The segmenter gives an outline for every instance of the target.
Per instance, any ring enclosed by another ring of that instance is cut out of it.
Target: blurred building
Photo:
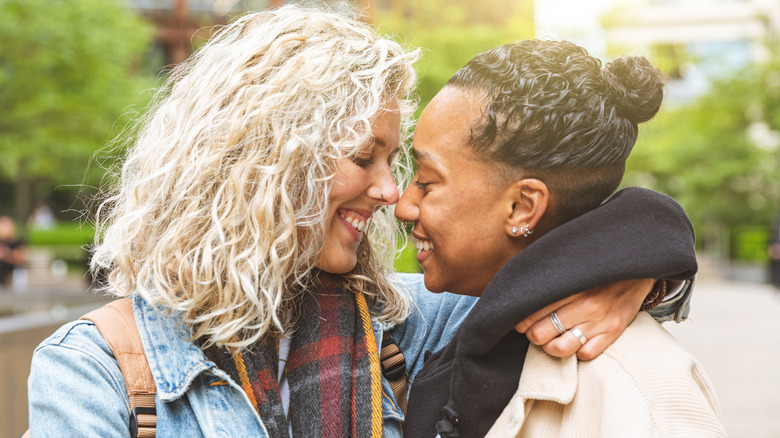
[[[753,61],[760,61],[767,56],[766,41],[780,32],[780,0],[594,0],[590,2],[575,0],[544,0],[536,3],[536,25],[540,36],[549,35],[554,37],[572,39],[585,45],[596,55],[608,58],[621,54],[639,53],[649,57],[670,77],[668,102],[672,103],[693,99],[708,90],[711,80],[744,67]]]
[[[290,3],[299,3],[301,0],[125,0],[128,8],[136,10],[155,25],[156,31],[154,45],[149,52],[147,63],[149,68],[155,70],[184,61],[194,49],[207,40],[211,27],[229,22],[230,18],[243,12],[261,10],[277,7]],[[353,0],[359,8],[367,10],[375,9],[379,3],[392,3],[392,0]]]

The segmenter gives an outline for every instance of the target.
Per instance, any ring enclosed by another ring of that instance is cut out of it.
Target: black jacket
[[[694,247],[694,230],[683,209],[671,197],[645,189],[629,188],[621,191],[596,209],[558,227],[539,239],[504,265],[492,280],[450,344],[429,358],[413,383],[408,405],[405,436],[432,438],[438,433],[443,437],[483,437],[496,420],[516,390],[528,345],[528,339],[514,330],[515,325],[541,308],[574,294],[597,286],[630,279],[653,278],[683,280],[692,278],[697,269]]]

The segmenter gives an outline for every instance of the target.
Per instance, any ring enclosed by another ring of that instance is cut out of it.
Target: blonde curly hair
[[[408,139],[410,120],[416,104],[411,95],[416,79],[413,65],[418,57],[351,16],[323,9],[286,6],[279,9],[245,15],[219,30],[204,46],[173,71],[140,124],[122,164],[118,187],[98,211],[98,240],[90,267],[109,273],[107,290],[119,297],[137,293],[153,305],[178,312],[204,347],[213,345],[245,349],[267,333],[286,333],[295,317],[296,296],[312,284],[317,274],[316,264],[324,239],[330,183],[341,159],[356,156],[369,139],[371,121],[394,97],[400,102],[403,142]],[[409,314],[409,299],[388,281],[399,227],[388,207],[373,214],[371,227],[358,248],[358,265],[342,277],[351,289],[364,291],[380,322],[400,321]],[[393,169],[402,181],[408,180],[410,169],[397,159]]]

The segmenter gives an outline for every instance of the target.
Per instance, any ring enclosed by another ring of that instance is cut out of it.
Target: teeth
[[[433,250],[434,246],[432,242],[430,241],[424,241],[417,240],[415,241],[416,245],[416,248],[420,251],[426,251]]]
[[[342,213],[339,213],[339,216],[343,219],[349,223],[356,229],[361,232],[365,230],[367,227],[367,223],[366,221],[356,217],[350,218],[346,216]]]

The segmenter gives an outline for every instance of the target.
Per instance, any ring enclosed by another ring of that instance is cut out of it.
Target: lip
[[[424,250],[422,251],[418,251],[416,256],[418,263],[422,266],[424,261],[428,259],[432,254],[433,250]],[[413,232],[412,235],[416,240],[423,241],[430,241],[430,239],[422,238],[424,237],[419,236]]]
[[[358,230],[350,223],[341,217],[341,213],[347,213],[347,212],[351,215],[357,215],[363,218],[367,222],[369,221],[371,216],[372,212],[371,210],[359,209],[355,209],[341,208],[336,211],[335,217],[343,224],[347,231],[356,241],[360,241],[363,234],[363,232]]]
[[[422,266],[425,261],[430,257],[433,251],[431,250],[427,250],[429,251],[419,251],[416,256],[418,263]]]

